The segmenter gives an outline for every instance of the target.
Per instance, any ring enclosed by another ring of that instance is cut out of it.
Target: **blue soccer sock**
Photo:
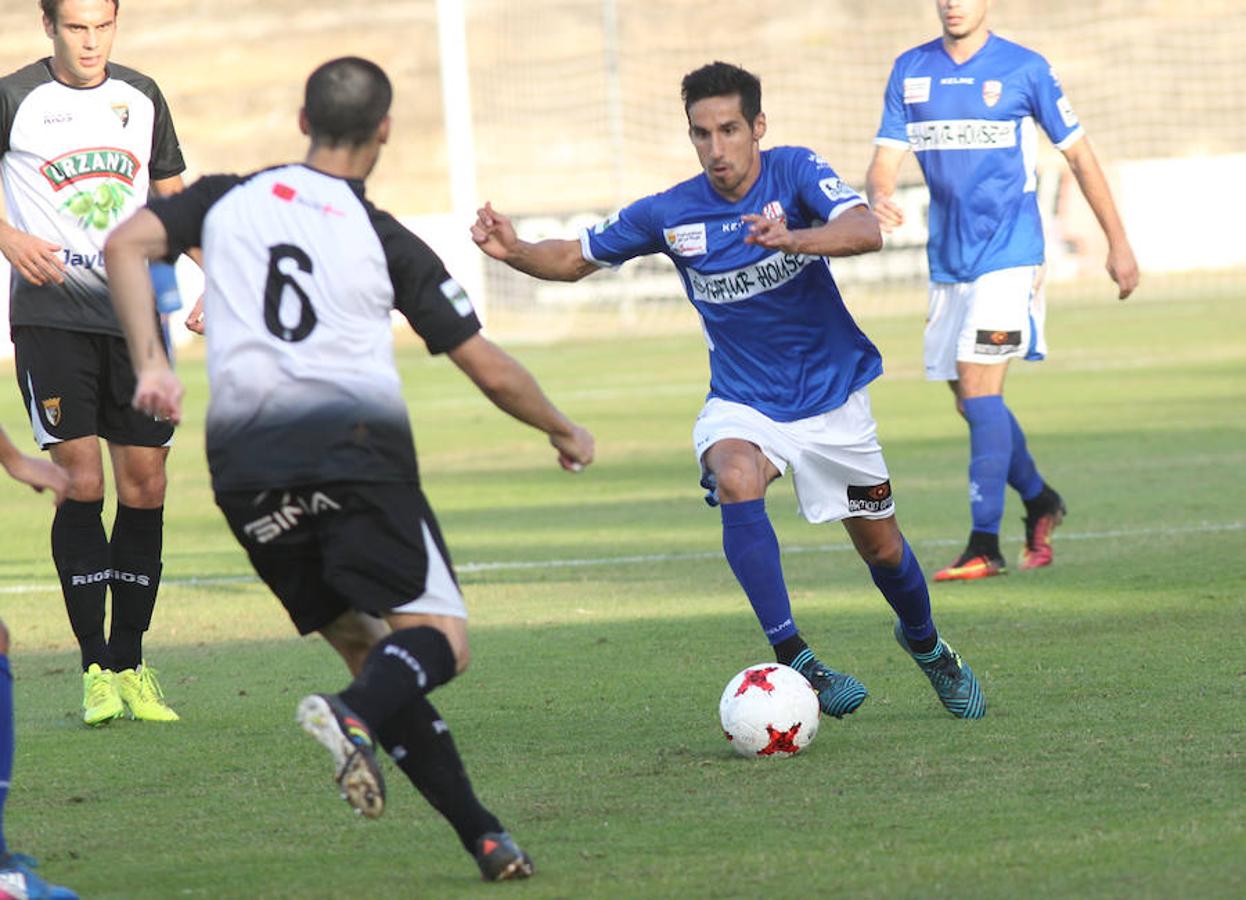
[[[924,574],[908,542],[904,539],[901,563],[897,568],[872,565],[868,567],[874,582],[899,618],[904,634],[911,647],[923,647],[935,641],[937,634],[932,618],[929,594]]]
[[[1028,451],[1026,439],[1022,429],[1012,412],[1005,406],[1010,425],[1012,440],[1012,447],[1007,479],[1007,483],[1019,493],[1023,500],[1033,500],[1042,492],[1045,482],[1037,470],[1035,462]]]
[[[967,398],[963,403],[964,414],[970,426],[970,463],[969,468],[970,500],[973,531],[998,534],[1004,509],[1005,491],[1012,453],[1012,433],[1007,409],[1000,395]]]
[[[4,808],[7,797],[12,770],[15,746],[12,688],[12,678],[7,655],[0,653],[0,858],[8,853],[4,835]]]
[[[722,504],[723,549],[729,565],[746,594],[765,635],[772,646],[798,633],[792,617],[790,601],[782,573],[778,541],[765,509],[764,497],[749,501]]]

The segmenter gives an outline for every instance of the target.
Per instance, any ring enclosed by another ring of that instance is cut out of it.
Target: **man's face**
[[[694,103],[688,109],[689,133],[701,164],[714,189],[729,200],[738,200],[746,193],[756,179],[760,166],[759,142],[765,131],[765,115],[759,113],[751,127],[741,111],[741,101],[738,95],[707,97]]]
[[[948,37],[959,39],[973,34],[984,26],[987,13],[991,5],[991,0],[936,0],[936,6],[943,26],[944,34]]]
[[[60,0],[56,23],[44,18],[45,31],[53,44],[53,67],[58,78],[75,87],[91,87],[103,81],[116,29],[117,12],[114,0]]]

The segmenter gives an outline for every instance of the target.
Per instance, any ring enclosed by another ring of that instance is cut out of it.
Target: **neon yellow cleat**
[[[131,717],[137,720],[167,722],[180,720],[180,716],[163,701],[164,694],[156,678],[156,671],[144,662],[136,669],[127,669],[116,673],[116,682],[120,698],[129,709]]]
[[[83,675],[83,721],[89,726],[100,726],[123,715],[125,710],[117,685],[117,677],[111,670],[101,669],[98,664],[92,663]]]

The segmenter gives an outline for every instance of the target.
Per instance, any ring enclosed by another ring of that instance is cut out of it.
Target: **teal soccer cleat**
[[[863,684],[853,676],[829,669],[815,657],[812,651],[806,648],[795,657],[790,665],[804,676],[810,683],[818,695],[821,711],[828,716],[840,718],[855,711],[866,699],[868,692]]]
[[[915,654],[911,649],[903,632],[901,623],[897,620],[894,631],[896,640],[927,676],[944,707],[957,718],[980,719],[986,714],[986,703],[978,681],[972,670],[952,647],[940,637],[934,650],[927,654]]]

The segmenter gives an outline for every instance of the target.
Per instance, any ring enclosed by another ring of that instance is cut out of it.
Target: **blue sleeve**
[[[908,149],[907,118],[904,107],[904,92],[900,61],[897,60],[890,75],[885,92],[882,118],[876,138],[876,143],[894,144],[898,142]]]
[[[791,171],[802,206],[815,218],[829,222],[850,207],[866,204],[864,198],[853,188],[838,176],[827,161],[812,151],[802,150],[790,158]]]
[[[1054,145],[1063,150],[1080,138],[1083,132],[1076,114],[1064,94],[1054,70],[1046,60],[1039,55],[1028,69],[1028,79],[1034,116]]]
[[[618,265],[635,257],[660,252],[664,249],[659,228],[653,228],[655,195],[634,202],[581,234],[581,248],[584,258],[604,266]]]

